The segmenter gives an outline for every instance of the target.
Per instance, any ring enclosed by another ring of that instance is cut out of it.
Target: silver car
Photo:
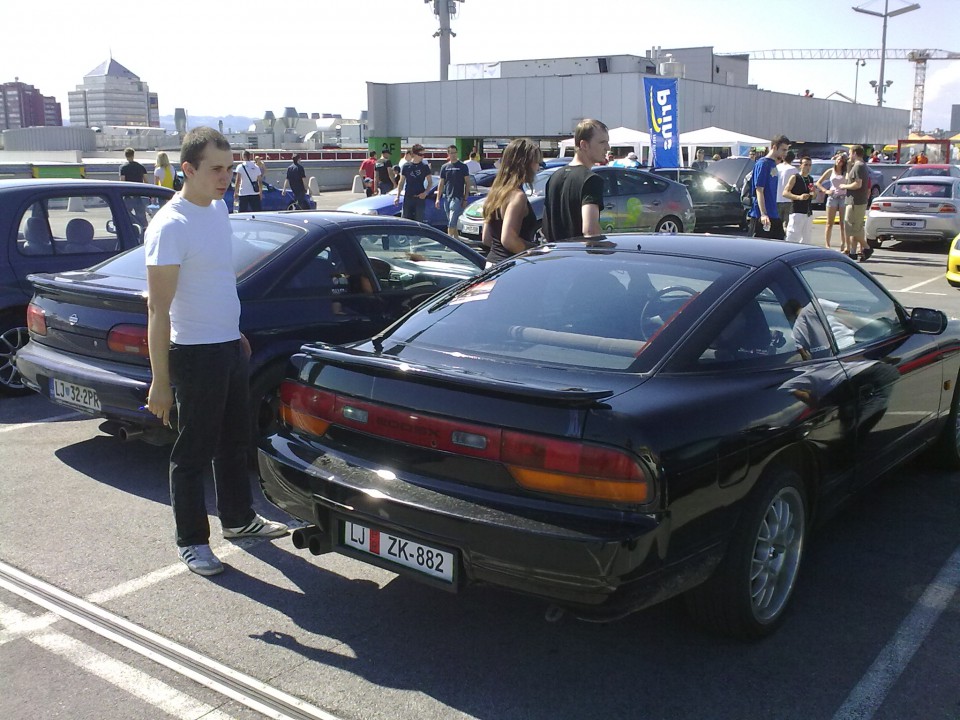
[[[696,223],[696,216],[689,192],[683,184],[639,170],[609,166],[598,166],[591,169],[604,180],[604,205],[600,213],[600,227],[606,233],[641,230],[661,232],[692,232]],[[478,200],[467,207],[457,224],[462,239],[472,245],[478,245],[482,236],[483,216],[483,200]],[[560,168],[547,168],[536,175],[532,188],[528,188],[530,203],[538,220],[542,222],[547,179]]]
[[[960,232],[960,179],[942,176],[915,176],[895,181],[870,204],[866,220],[866,238],[871,247],[879,247],[885,240],[928,241],[948,243]]]

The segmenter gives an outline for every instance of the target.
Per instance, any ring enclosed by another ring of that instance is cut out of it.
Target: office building
[[[38,89],[15,78],[13,82],[0,83],[0,130],[42,126],[62,126],[61,106],[53,96],[44,96]]]
[[[111,58],[84,76],[84,82],[68,94],[70,119],[71,124],[89,127],[122,126],[159,127],[158,95],[150,92],[147,83],[115,60]]]

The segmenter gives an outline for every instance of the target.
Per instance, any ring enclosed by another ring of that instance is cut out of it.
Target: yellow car
[[[948,258],[947,265],[946,278],[950,285],[954,287],[960,288],[960,234],[958,234],[952,242]]]

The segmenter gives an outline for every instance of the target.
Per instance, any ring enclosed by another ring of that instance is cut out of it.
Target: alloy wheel
[[[0,387],[12,391],[20,391],[24,389],[22,378],[15,364],[16,354],[27,342],[29,337],[27,328],[14,326],[8,328],[0,334]]]
[[[786,605],[796,580],[802,555],[805,526],[803,502],[799,493],[795,488],[788,486],[781,489],[772,499],[760,524],[751,561],[750,574],[750,593],[753,612],[758,621],[766,621],[777,617]]]

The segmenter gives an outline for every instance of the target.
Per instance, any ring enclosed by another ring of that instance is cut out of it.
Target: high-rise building
[[[9,129],[63,124],[60,105],[53,96],[43,96],[38,89],[15,78],[13,82],[0,83],[0,130]]]
[[[68,93],[70,120],[71,124],[89,127],[103,127],[109,125],[159,127],[158,94],[150,92],[147,83],[141,81],[139,77],[116,61],[111,58],[84,76],[84,83]]]

